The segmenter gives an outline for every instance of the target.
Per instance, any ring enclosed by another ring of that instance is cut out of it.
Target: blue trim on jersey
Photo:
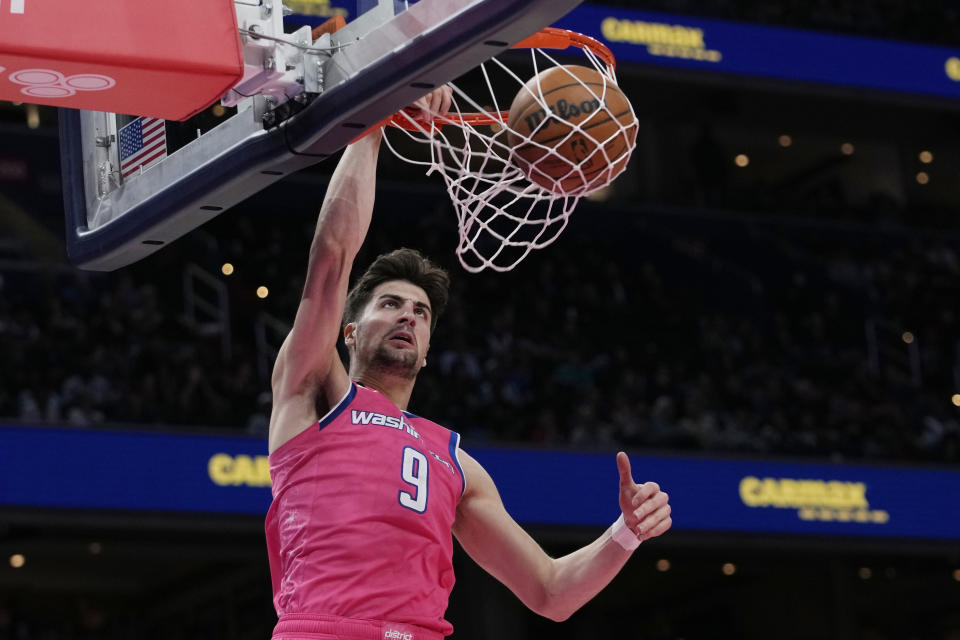
[[[449,452],[454,464],[455,464],[460,473],[461,479],[461,495],[463,495],[465,488],[465,476],[456,452],[459,446],[460,436],[457,432],[451,431],[451,435],[449,445]]]
[[[356,395],[357,387],[355,383],[351,380],[351,385],[349,390],[342,400],[321,419],[318,422],[318,430],[321,430],[327,426],[342,413],[345,408],[350,404]]]

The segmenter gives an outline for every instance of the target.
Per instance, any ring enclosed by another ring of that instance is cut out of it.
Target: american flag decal
[[[148,117],[140,117],[121,128],[118,133],[120,154],[120,169],[123,177],[127,177],[141,168],[146,169],[165,157],[167,152],[165,129],[165,120]]]

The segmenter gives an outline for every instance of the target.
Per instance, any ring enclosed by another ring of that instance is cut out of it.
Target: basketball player
[[[382,132],[377,131],[347,147],[329,183],[311,247],[305,287],[292,330],[281,347],[272,376],[274,401],[269,434],[270,462],[274,499],[265,522],[275,604],[279,617],[273,639],[332,638],[383,640],[439,640],[453,631],[444,614],[453,584],[452,533],[474,560],[513,591],[533,612],[562,621],[597,594],[617,573],[641,541],[664,534],[671,526],[669,498],[655,483],[634,484],[627,455],[618,452],[620,518],[593,543],[559,559],[550,558],[506,512],[493,481],[480,464],[459,448],[459,435],[406,410],[419,371],[426,363],[432,331],[447,299],[448,275],[415,251],[403,249],[379,257],[348,294],[350,267],[366,235],[373,208],[376,164]],[[418,100],[417,106],[431,112],[446,112],[451,96],[445,88]],[[347,372],[335,349],[341,331],[351,360]]]

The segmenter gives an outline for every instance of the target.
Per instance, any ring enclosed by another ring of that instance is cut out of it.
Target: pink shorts
[[[334,616],[314,614],[285,614],[280,618],[273,632],[272,640],[444,640],[441,633],[417,626],[383,621],[345,618]]]

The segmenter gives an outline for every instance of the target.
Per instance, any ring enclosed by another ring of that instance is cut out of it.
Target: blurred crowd
[[[388,193],[382,195],[368,241],[357,263],[362,268],[379,253],[402,245],[418,247],[449,268],[455,280],[451,302],[434,336],[429,367],[422,372],[410,409],[464,433],[465,446],[480,442],[531,443],[582,448],[625,446],[645,449],[792,455],[849,459],[956,461],[960,458],[960,411],[950,400],[957,390],[959,332],[955,304],[960,288],[960,242],[914,230],[888,234],[860,224],[831,225],[828,221],[623,209],[583,202],[562,238],[506,274],[467,275],[454,263],[452,215],[440,194]],[[0,392],[0,415],[24,422],[211,427],[264,435],[270,408],[269,382],[256,365],[252,322],[261,311],[289,324],[296,311],[315,214],[269,217],[239,211],[215,222],[215,245],[204,252],[201,266],[230,284],[233,345],[225,354],[218,336],[196,331],[183,317],[182,267],[190,254],[198,254],[189,239],[119,273],[97,274],[72,270],[6,275],[0,297],[0,349],[5,355]],[[249,294],[260,283],[269,283],[270,297],[261,301]],[[217,271],[227,258],[238,264],[229,279]],[[415,213],[389,210],[394,197]]]
[[[180,289],[162,296],[155,281],[126,272],[115,278],[102,274],[68,270],[57,273],[4,273],[0,298],[0,347],[6,364],[0,371],[0,415],[28,422],[88,426],[98,424],[243,426],[254,406],[261,383],[253,374],[253,359],[239,354],[235,361],[227,364],[218,348],[219,342],[190,331],[181,318],[183,305]]]
[[[960,429],[951,396],[956,390],[958,330],[954,307],[958,285],[957,246],[939,242],[912,241],[784,223],[651,216],[634,220],[615,238],[575,232],[536,260],[529,273],[481,288],[478,299],[493,317],[487,326],[475,324],[472,309],[479,292],[471,286],[469,304],[456,299],[449,330],[458,339],[434,357],[443,375],[431,378],[436,390],[415,397],[429,405],[428,415],[442,416],[472,436],[584,446],[627,446],[720,452],[774,453],[838,458],[958,460]],[[448,404],[450,383],[455,383],[460,403]],[[512,291],[509,303],[504,302],[503,290]],[[903,342],[907,331],[915,342]]]

